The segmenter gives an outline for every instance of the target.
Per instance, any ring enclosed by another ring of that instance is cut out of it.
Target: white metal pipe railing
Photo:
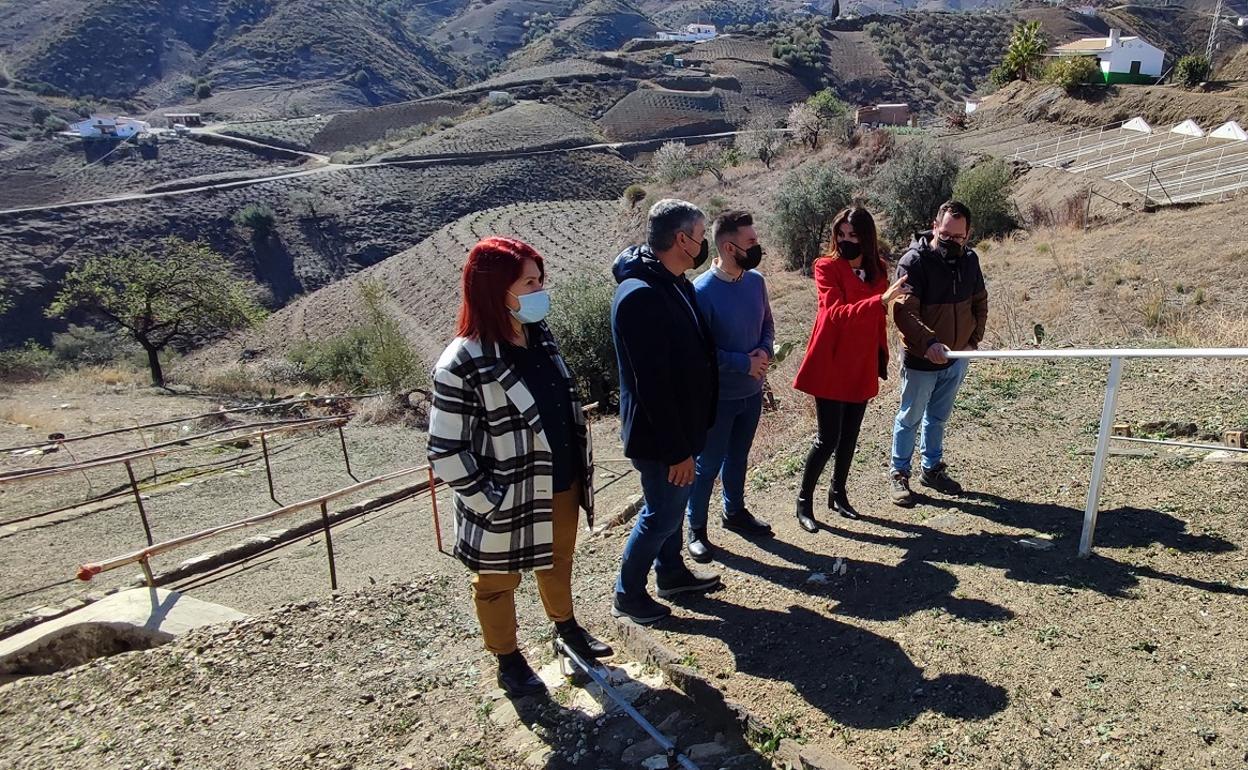
[[[1106,392],[1099,426],[1098,437],[1078,554],[1084,557],[1091,555],[1099,507],[1099,500],[1122,376],[1124,360],[1134,358],[1206,359],[1210,358],[1241,359],[1248,358],[1248,348],[1155,348],[1151,349],[1100,348],[1096,349],[1022,350],[989,350],[949,351],[948,358],[956,359],[1109,359],[1110,363]]]

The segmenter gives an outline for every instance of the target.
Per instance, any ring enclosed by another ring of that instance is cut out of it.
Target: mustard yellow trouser
[[[570,620],[574,615],[571,586],[572,562],[579,522],[579,511],[581,495],[579,484],[574,484],[572,489],[553,495],[552,527],[553,531],[553,567],[534,571],[540,596],[548,618],[555,622]],[[478,574],[472,577],[473,598],[483,637],[486,650],[497,655],[509,654],[517,649],[517,626],[514,593],[520,582],[521,573]]]

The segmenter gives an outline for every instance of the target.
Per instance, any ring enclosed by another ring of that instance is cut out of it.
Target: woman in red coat
[[[879,379],[887,376],[888,347],[886,335],[886,310],[892,300],[910,292],[903,277],[890,285],[886,267],[879,255],[876,226],[870,212],[855,205],[839,213],[833,223],[834,240],[832,254],[816,260],[813,266],[820,303],[808,346],[793,387],[816,398],[818,433],[805,462],[796,511],[801,528],[813,533],[819,530],[812,511],[814,490],[830,457],[836,456],[827,506],[847,518],[859,518],[847,499],[846,484],[867,402],[878,394]]]

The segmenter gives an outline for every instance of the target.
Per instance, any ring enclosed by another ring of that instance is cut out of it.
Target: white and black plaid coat
[[[510,573],[530,569],[544,569],[552,566],[552,452],[541,424],[538,407],[527,387],[501,354],[498,344],[457,337],[444,351],[434,369],[433,407],[430,414],[428,456],[436,474],[455,490],[456,526],[455,555],[472,571],[480,573]],[[593,460],[580,400],[568,369],[548,328],[541,322],[538,343],[549,353],[568,384],[574,418],[573,431],[582,453],[582,505],[592,526],[593,494]]]

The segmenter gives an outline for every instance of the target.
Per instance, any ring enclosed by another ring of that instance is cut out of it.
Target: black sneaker
[[[670,608],[656,601],[647,594],[632,599],[616,592],[613,602],[612,615],[618,618],[627,618],[641,625],[649,625],[668,617],[671,613]]]
[[[920,482],[923,486],[931,488],[948,495],[960,495],[963,491],[962,486],[948,475],[946,465],[942,462],[932,469],[923,469],[920,478]]]
[[[497,679],[499,686],[509,695],[515,697],[522,697],[542,694],[547,691],[545,683],[533,670],[520,651],[516,650],[510,654],[497,656],[499,668]]]
[[[661,598],[666,598],[683,593],[704,592],[720,587],[721,583],[720,576],[716,573],[686,569],[683,573],[678,573],[672,576],[659,576],[656,581],[658,588],[657,594]]]
[[[723,527],[747,536],[762,537],[768,537],[773,535],[772,528],[768,523],[757,518],[746,508],[739,511],[722,515],[721,520]]]
[[[695,562],[708,563],[712,561],[714,556],[714,547],[709,541],[706,528],[690,528],[688,536],[688,551],[690,556]]]
[[[909,484],[909,475],[900,471],[893,471],[890,476],[891,486],[890,496],[893,504],[902,507],[913,507],[914,501]]]

